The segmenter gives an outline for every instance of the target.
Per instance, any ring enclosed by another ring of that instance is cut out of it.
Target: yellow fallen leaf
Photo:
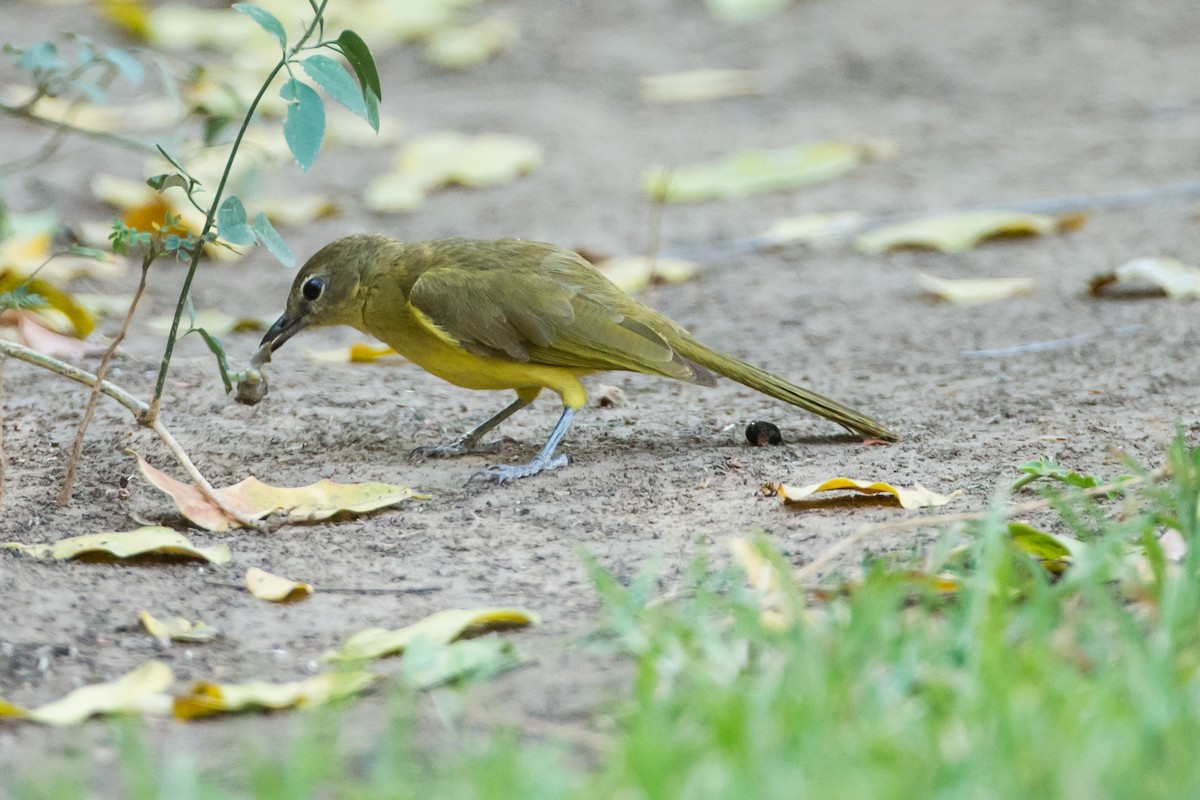
[[[113,682],[82,687],[70,693],[59,700],[26,712],[25,717],[35,721],[58,726],[76,725],[93,716],[126,713],[141,713],[149,709],[157,709],[160,705],[158,698],[168,689],[173,680],[172,670],[166,664],[150,660]]]
[[[36,558],[51,558],[57,560],[71,559],[83,556],[96,557],[110,556],[116,559],[127,559],[150,555],[180,556],[199,559],[215,564],[227,563],[231,557],[228,547],[223,544],[206,547],[195,547],[186,536],[169,528],[158,526],[146,526],[127,532],[105,532],[66,538],[50,544],[25,544],[10,542],[3,544],[4,548],[24,553]]]
[[[434,132],[412,139],[400,153],[392,170],[370,181],[364,192],[364,201],[372,211],[412,210],[420,205],[426,195],[444,186],[455,184],[473,187],[493,186],[509,182],[539,166],[542,160],[542,146],[526,138],[499,134],[483,134],[473,137],[455,132]]]
[[[777,630],[786,628],[794,617],[793,609],[788,601],[778,569],[753,542],[742,538],[734,538],[729,541],[729,546],[735,560],[743,570],[750,586],[760,598],[760,618],[764,626]]]
[[[810,214],[776,220],[762,236],[771,244],[778,245],[806,244],[815,247],[828,247],[848,239],[862,227],[867,217],[859,212],[834,212],[822,214]]]
[[[220,337],[232,332],[249,331],[266,331],[274,321],[275,315],[260,317],[235,317],[219,310],[211,309],[196,312],[193,322],[185,316],[181,321],[181,331],[186,331],[190,322],[195,328],[202,328],[212,335]],[[157,334],[166,335],[170,332],[173,316],[156,316],[147,322],[148,329]]]
[[[257,681],[238,684],[220,684],[208,682],[195,682],[186,693],[174,697],[173,710],[176,719],[187,720],[218,714],[254,710],[278,710],[295,707],[314,707],[361,693],[383,676],[359,671],[320,674],[301,681],[280,683]]]
[[[305,599],[312,594],[313,588],[310,584],[293,581],[286,578],[268,573],[258,568],[253,567],[248,569],[245,575],[245,583],[250,593],[256,598],[272,602],[283,603],[290,603]]]
[[[1004,236],[1021,236],[1044,235],[1076,229],[1084,223],[1084,216],[1077,214],[1056,216],[1005,211],[979,210],[936,215],[901,223],[879,227],[861,234],[855,239],[855,245],[861,252],[876,253],[899,248],[927,248],[949,253],[965,251],[988,239]]]
[[[654,199],[666,202],[686,202],[717,199],[733,199],[757,193],[799,188],[829,181],[864,163],[875,155],[871,147],[847,142],[826,141],[813,144],[770,150],[751,150],[739,152],[714,161],[672,169],[656,167],[644,172],[641,183],[644,192]]]
[[[75,293],[74,298],[79,305],[95,317],[108,317],[126,314],[134,296],[122,294],[118,295],[87,293]]]
[[[536,615],[520,609],[500,608],[449,609],[435,613],[411,625],[395,630],[376,628],[365,629],[351,636],[339,650],[328,652],[321,657],[326,661],[358,661],[375,659],[400,653],[417,638],[423,638],[439,644],[447,644],[462,637],[493,630],[537,625],[540,621]]]
[[[398,356],[395,350],[386,345],[359,342],[344,348],[338,348],[316,351],[305,348],[302,352],[311,360],[323,363],[372,363],[386,356]]]
[[[341,513],[359,514],[392,506],[409,499],[428,499],[427,495],[418,494],[406,487],[384,483],[339,484],[326,479],[303,487],[274,487],[250,477],[233,486],[217,489],[216,493],[230,506],[251,519],[262,519],[275,512],[285,512],[287,522],[308,522],[326,519]],[[181,514],[196,525],[211,531],[226,531],[239,526],[191,485],[179,482],[149,464],[138,453],[133,453],[144,476],[155,486],[172,497]]]
[[[193,622],[178,616],[168,617],[161,620],[151,615],[148,611],[142,610],[139,614],[139,619],[149,634],[157,638],[166,641],[173,640],[197,642],[210,640],[218,636],[218,631],[202,621]]]
[[[639,94],[643,101],[664,103],[701,101],[741,96],[762,94],[763,73],[751,70],[729,69],[699,69],[686,71],[644,76],[639,79]]]
[[[625,292],[639,292],[652,283],[677,283],[690,279],[696,272],[699,265],[695,262],[682,259],[658,257],[630,256],[607,259],[595,265],[597,269]]]
[[[959,304],[981,304],[1031,293],[1036,285],[1035,279],[1022,277],[981,278],[977,279],[950,279],[938,277],[924,273],[917,273],[917,283],[921,289],[946,301]]]
[[[943,506],[961,494],[961,490],[957,490],[948,495],[940,495],[925,488],[918,483],[911,488],[899,487],[883,482],[874,482],[857,480],[844,477],[836,477],[823,482],[802,487],[796,487],[780,483],[774,486],[774,491],[788,503],[800,501],[808,498],[815,493],[839,490],[850,490],[869,495],[880,494],[889,494],[895,497],[902,508],[913,509]]]
[[[142,0],[99,0],[96,4],[98,13],[133,37],[140,39],[145,38],[148,32],[148,13]]]
[[[95,328],[95,317],[69,293],[38,277],[29,277],[13,269],[6,269],[0,264],[0,294],[12,291],[20,287],[31,294],[36,295],[44,301],[46,307],[60,313],[70,325],[76,338],[86,338]]]
[[[334,216],[339,213],[338,205],[331,199],[321,194],[305,194],[292,197],[260,198],[255,200],[255,208],[265,214],[274,225],[301,225],[317,219]],[[354,128],[362,128],[374,135],[369,126],[365,126],[360,124]]]
[[[438,28],[427,37],[425,54],[429,61],[442,68],[464,69],[483,62],[511,47],[519,39],[519,31],[515,23],[501,17],[493,16],[470,25]]]
[[[1101,296],[1110,285],[1147,282],[1172,299],[1191,299],[1200,298],[1200,269],[1170,257],[1144,257],[1132,260],[1120,266],[1113,272],[1097,276],[1091,280],[1091,293],[1095,296]]]
[[[0,699],[0,720],[7,719],[21,719],[29,717],[29,711],[19,706]]]

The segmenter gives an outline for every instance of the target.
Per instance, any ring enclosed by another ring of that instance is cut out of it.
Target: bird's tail
[[[753,389],[831,420],[856,433],[889,441],[896,441],[898,436],[873,419],[825,397],[793,384],[777,376],[727,355],[711,350],[696,341],[672,341],[673,347],[681,357]]]

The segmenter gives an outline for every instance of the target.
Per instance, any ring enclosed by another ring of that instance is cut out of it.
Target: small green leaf
[[[1017,550],[1039,560],[1047,571],[1057,575],[1063,573],[1076,556],[1084,550],[1085,546],[1082,542],[1060,538],[1021,522],[1011,522],[1007,526],[1010,540]]]
[[[46,72],[59,69],[63,66],[57,47],[53,43],[44,41],[33,44],[22,52],[18,62],[20,69],[35,73]]]
[[[1021,465],[1017,468],[1025,474],[1011,485],[1010,490],[1015,490],[1041,478],[1046,478],[1079,488],[1092,488],[1101,484],[1102,480],[1093,475],[1083,474],[1068,470],[1052,460],[1045,459],[1029,461]]]
[[[286,267],[292,267],[295,263],[295,256],[263,212],[258,212],[252,224],[252,228],[258,239],[278,261]]]
[[[280,94],[289,103],[284,124],[284,136],[293,155],[303,171],[307,171],[313,164],[322,144],[325,126],[325,115],[323,103],[319,95],[311,87],[291,78],[283,85]]]
[[[377,100],[382,100],[381,86],[377,67],[369,48],[360,36],[352,30],[347,29],[342,31],[336,42],[358,77],[364,96],[369,92],[373,93]]]
[[[247,220],[246,211],[240,199],[231,194],[221,205],[217,213],[217,225],[220,236],[226,241],[235,245],[251,245],[255,243],[256,237]]]
[[[368,112],[364,95],[346,70],[331,58],[321,55],[314,55],[300,62],[303,69],[330,97],[361,118],[368,119]]]
[[[141,63],[134,58],[129,52],[118,48],[105,48],[104,53],[104,60],[114,65],[130,85],[137,86],[142,82],[144,75],[144,69]]]
[[[236,3],[232,7],[252,19],[261,27],[276,38],[281,48],[286,48],[286,33],[282,24],[273,14],[250,3]]]
[[[202,328],[192,328],[188,332],[194,332],[200,335],[212,353],[216,358],[221,377],[227,394],[232,392],[233,386],[229,373],[228,360],[222,344],[217,338]]]
[[[367,110],[367,114],[366,119],[373,129],[378,133],[380,124],[378,104],[380,99],[372,92],[365,92],[364,97]]]

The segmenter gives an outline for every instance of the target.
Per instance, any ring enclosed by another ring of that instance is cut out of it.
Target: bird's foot
[[[474,453],[482,453],[487,454],[496,452],[504,443],[512,440],[506,437],[501,439],[485,443],[462,438],[448,444],[417,447],[409,453],[410,458],[421,460],[432,458],[454,457]]]
[[[565,453],[548,459],[539,454],[527,464],[519,465],[491,465],[472,474],[468,480],[468,484],[478,481],[499,484],[566,466],[568,462],[568,457]]]

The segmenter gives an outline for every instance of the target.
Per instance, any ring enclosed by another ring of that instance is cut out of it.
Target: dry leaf
[[[211,309],[197,312],[192,320],[185,318],[181,319],[181,331],[187,330],[189,326],[202,329],[215,336],[220,337],[232,332],[249,331],[259,332],[266,331],[275,320],[276,315],[257,317],[235,317],[219,310]],[[169,332],[173,321],[173,316],[156,316],[147,322],[148,329],[157,334],[166,336]]]
[[[66,321],[77,338],[85,338],[95,329],[95,317],[69,293],[43,279],[22,274],[19,269],[11,269],[0,266],[0,294],[20,288],[43,299],[45,308],[57,313],[58,318]],[[36,313],[41,313],[41,309],[28,309]]]
[[[501,17],[493,16],[468,26],[439,28],[431,33],[426,40],[425,54],[429,61],[442,68],[464,69],[483,62],[511,47],[519,39],[519,31],[515,23]]]
[[[301,681],[281,683],[256,681],[239,684],[221,684],[206,682],[195,682],[187,692],[174,698],[173,711],[176,718],[186,720],[218,714],[254,710],[278,710],[295,707],[313,707],[358,694],[368,688],[382,676],[366,672],[339,672],[320,674]]]
[[[303,353],[311,360],[323,363],[372,363],[386,357],[399,355],[396,351],[387,345],[358,342],[347,347],[316,351],[304,348]]]
[[[639,79],[639,92],[642,101],[666,103],[702,101],[750,95],[762,94],[763,73],[751,70],[727,69],[699,69],[687,71],[644,76]]]
[[[1010,540],[1018,550],[1039,560],[1046,571],[1060,575],[1087,546],[1081,541],[1057,536],[1035,528],[1023,522],[1014,521],[1008,523],[1007,527]]]
[[[160,710],[162,703],[162,693],[167,690],[173,679],[173,673],[166,664],[151,660],[113,682],[83,687],[74,691],[57,701],[29,710],[0,700],[0,719],[7,717],[21,718],[57,726],[77,725],[93,716],[126,713],[141,713]]]
[[[414,209],[422,203],[424,196],[452,183],[474,187],[493,186],[509,182],[539,166],[542,160],[542,147],[526,138],[496,134],[484,134],[472,137],[457,132],[436,132],[414,138],[401,152],[392,171],[373,179],[366,187],[363,199],[370,210],[382,212]]]
[[[326,479],[304,487],[274,487],[250,477],[233,486],[217,489],[216,493],[231,507],[251,519],[262,519],[275,512],[285,512],[287,522],[306,522],[323,520],[341,513],[361,514],[395,505],[408,499],[429,499],[405,487],[383,483],[339,484]],[[143,474],[152,484],[172,497],[181,514],[196,525],[211,531],[226,531],[239,526],[192,486],[175,480],[146,462],[139,454],[133,453]]]
[[[1158,543],[1162,549],[1164,556],[1169,560],[1175,563],[1179,563],[1183,561],[1187,554],[1188,546],[1181,533],[1177,529],[1171,528],[1158,537]]]
[[[639,292],[652,283],[677,283],[690,279],[700,267],[696,262],[674,258],[637,256],[627,256],[607,259],[595,265],[599,271],[625,292]]]
[[[1167,296],[1174,299],[1191,299],[1200,298],[1200,269],[1186,264],[1176,259],[1167,257],[1145,257],[1132,260],[1120,266],[1113,272],[1099,275],[1092,279],[1090,289],[1094,296],[1101,296],[1108,287],[1114,284],[1124,284],[1142,282],[1148,282]]]
[[[83,556],[96,557],[110,556],[116,559],[127,559],[150,555],[163,556],[177,556],[200,559],[214,564],[227,563],[231,557],[228,547],[223,544],[206,547],[195,547],[186,536],[169,528],[158,526],[146,526],[127,532],[105,532],[66,538],[50,544],[24,544],[13,542],[4,543],[3,547],[38,558],[51,558],[57,560],[71,559]]]
[[[981,304],[1031,293],[1035,288],[1036,284],[1033,278],[1017,277],[983,278],[975,279],[950,279],[938,277],[924,273],[917,273],[917,283],[921,289],[943,300],[958,304]]]
[[[949,253],[965,251],[988,239],[1004,236],[1020,236],[1043,235],[1075,229],[1083,225],[1084,217],[1078,214],[1056,216],[1004,211],[980,210],[936,215],[897,224],[879,227],[858,235],[854,244],[861,252],[876,253],[899,248],[927,248]]]
[[[961,490],[957,490],[948,495],[940,495],[925,488],[918,483],[911,488],[897,487],[889,483],[864,481],[841,477],[836,477],[823,482],[802,487],[789,486],[781,483],[773,486],[772,490],[789,503],[795,502],[810,498],[814,493],[839,490],[850,490],[869,495],[889,494],[895,497],[902,508],[913,509],[943,506],[961,494]]]
[[[80,360],[85,357],[104,353],[105,346],[88,342],[53,331],[42,324],[42,318],[37,313],[25,310],[0,310],[0,327],[12,327],[16,329],[18,340],[26,346],[40,353],[56,358],[72,360]]]
[[[715,199],[733,199],[757,193],[804,187],[829,181],[864,163],[876,154],[871,147],[847,142],[827,141],[807,145],[771,150],[753,150],[736,153],[714,161],[673,169],[655,167],[644,173],[641,182],[643,191],[656,201],[669,202],[685,202]]]
[[[760,597],[760,618],[764,626],[777,630],[782,630],[790,624],[794,616],[791,605],[788,601],[778,570],[774,564],[764,557],[760,549],[753,542],[740,538],[734,538],[729,541],[729,546],[734,558],[742,568],[750,586]]]
[[[293,581],[286,578],[268,573],[258,568],[253,567],[248,569],[245,575],[245,583],[250,593],[256,598],[272,602],[283,603],[297,602],[310,596],[314,590],[310,584]]]
[[[152,616],[149,612],[142,610],[139,614],[139,619],[149,634],[163,641],[173,640],[195,642],[212,640],[219,632],[202,621],[193,622],[178,616],[168,617],[161,620]]]
[[[320,194],[306,194],[290,197],[268,198],[259,198],[255,200],[255,208],[265,214],[274,225],[301,225],[317,219],[334,216],[339,213],[339,209],[332,199]],[[364,129],[374,136],[374,132],[369,126],[365,126],[355,117],[359,124],[354,126],[353,130]]]
[[[375,659],[400,653],[412,642],[419,637],[441,644],[447,644],[462,637],[492,630],[522,627],[539,624],[538,616],[524,610],[504,608],[477,608],[440,611],[413,624],[397,630],[378,628],[365,629],[351,636],[339,650],[326,653],[321,658],[326,661],[358,661]]]
[[[829,247],[847,240],[862,227],[866,220],[866,216],[859,212],[834,212],[822,214],[810,214],[776,220],[762,236],[770,244],[780,246],[798,244],[803,244],[815,247]]]

